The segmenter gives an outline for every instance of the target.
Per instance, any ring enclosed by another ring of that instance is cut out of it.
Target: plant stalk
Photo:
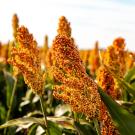
[[[6,123],[10,118],[10,117],[12,110],[14,97],[16,90],[17,83],[17,79],[15,78],[14,84],[11,96],[10,100],[9,107],[7,114]],[[6,135],[7,131],[7,128],[5,128],[4,131],[4,135]]]
[[[46,111],[46,107],[43,103],[43,98],[44,97],[40,96],[40,101],[42,112],[44,117],[44,121],[46,133],[47,135],[51,135],[50,134],[48,126],[47,118]]]
[[[98,135],[101,135],[100,128],[98,122],[98,120],[96,119],[92,120],[94,121],[94,125]]]

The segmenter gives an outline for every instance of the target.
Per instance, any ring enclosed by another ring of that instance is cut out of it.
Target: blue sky
[[[28,27],[30,32],[32,32],[39,44],[43,44],[43,38],[45,34],[49,34],[49,39],[50,45],[56,34],[57,26],[58,22],[58,18],[62,15],[66,16],[71,23],[72,31],[73,38],[74,37],[79,48],[83,49],[87,49],[92,48],[96,40],[100,41],[99,42],[101,47],[105,47],[111,44],[114,39],[118,37],[124,37],[126,40],[127,48],[135,51],[134,42],[135,44],[135,0],[66,0],[10,0],[0,0],[0,41],[5,42],[12,39],[12,35],[11,20],[14,13],[18,14],[20,21],[20,25],[24,25]]]

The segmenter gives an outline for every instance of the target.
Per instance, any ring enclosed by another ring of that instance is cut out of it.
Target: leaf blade
[[[135,116],[131,114],[126,110],[124,109],[110,97],[104,92],[103,92],[101,88],[99,88],[99,92],[102,99],[102,100],[106,106],[110,114],[115,125],[118,129],[120,133],[120,134],[125,135],[131,135],[135,134],[135,129],[133,125],[135,125]]]

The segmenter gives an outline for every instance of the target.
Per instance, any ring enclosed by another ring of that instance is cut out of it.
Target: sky
[[[39,45],[43,45],[44,37],[47,34],[49,37],[49,44],[51,45],[52,41],[56,35],[59,17],[64,15],[68,20],[71,24],[72,31],[72,35],[75,39],[76,43],[80,49],[89,49],[93,47],[95,43],[98,39],[100,47],[104,48],[108,46],[112,43],[115,38],[120,37],[125,38],[127,49],[135,51],[135,46],[134,48],[135,40],[135,0],[0,0],[0,42],[6,42],[13,39],[12,34],[12,24],[11,20],[14,13],[17,13],[19,20],[20,25],[25,25],[29,29],[30,33],[33,33],[34,37],[37,41]]]

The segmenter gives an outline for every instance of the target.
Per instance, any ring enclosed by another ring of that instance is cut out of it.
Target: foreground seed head
[[[78,112],[83,113],[88,117],[90,118],[94,118],[99,116],[99,110],[101,101],[98,92],[98,87],[96,83],[89,77],[87,76],[84,65],[82,64],[82,60],[80,59],[79,52],[74,44],[73,40],[70,38],[64,35],[59,35],[54,39],[51,50],[52,48],[53,64],[53,68],[52,72],[56,82],[56,84],[54,87],[54,95],[57,99],[61,99],[62,100],[66,103],[70,104],[73,110],[74,111]],[[57,81],[61,83],[61,85],[57,85]]]
[[[38,50],[36,41],[33,38],[32,34],[29,33],[28,29],[23,26],[22,26],[18,28],[17,32],[16,41],[17,41],[15,46],[11,48],[11,58],[7,61],[11,64],[23,74],[25,82],[33,91],[34,92],[40,95],[43,94],[44,82],[43,73],[42,75],[40,64],[41,66],[40,61],[41,61],[39,57],[39,50]]]

